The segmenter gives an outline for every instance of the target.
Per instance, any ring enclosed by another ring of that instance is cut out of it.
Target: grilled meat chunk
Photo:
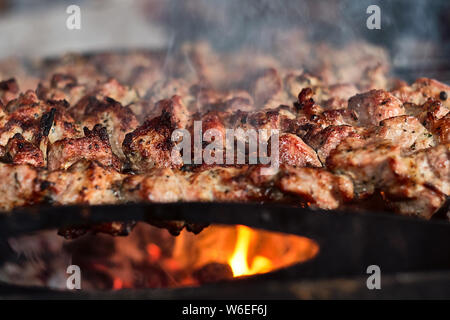
[[[380,128],[377,128],[376,139],[383,139],[391,141],[391,143],[401,147],[406,152],[412,152],[428,148],[434,146],[435,142],[431,133],[421,124],[417,118],[406,116],[399,116],[383,120],[380,124]]]
[[[44,167],[45,165],[44,157],[42,151],[36,146],[30,142],[26,141],[21,134],[18,133],[11,138],[6,146],[4,158],[14,164],[28,164],[35,167]]]
[[[71,226],[63,227],[58,230],[58,234],[69,240],[75,239],[90,232],[95,234],[98,233],[105,233],[114,236],[126,236],[130,234],[137,222],[131,221],[127,222],[113,222],[97,224],[93,225],[75,226]]]
[[[418,105],[422,105],[430,98],[436,100],[440,100],[445,107],[450,108],[450,99],[447,99],[447,95],[450,94],[450,86],[433,79],[425,78],[420,78],[415,81],[411,86],[405,85],[399,87],[392,91],[392,94],[402,101],[404,103],[412,103]]]
[[[69,139],[65,138],[54,143],[49,146],[47,159],[48,165],[48,170],[52,171],[60,169],[66,169],[76,162],[81,159],[91,160],[95,160],[99,162],[103,165],[112,167],[117,170],[121,170],[121,164],[118,158],[112,151],[108,136],[106,129],[99,124],[96,124],[92,130],[85,128],[84,130],[85,136],[81,138]]]
[[[396,156],[400,155],[401,151],[401,147],[393,145],[389,142],[384,140],[380,141],[372,141],[368,142],[358,137],[349,137],[334,150],[327,159],[327,167],[333,172],[339,174],[344,174],[348,176],[353,180],[355,187],[355,191],[359,198],[363,198],[374,193],[375,189],[390,177],[389,160]],[[384,176],[388,173],[388,177]]]
[[[449,181],[450,177],[449,164],[449,145],[441,145],[425,149],[409,155],[402,155],[400,146],[392,144],[386,140],[367,142],[359,140],[348,139],[345,143],[341,144],[330,156],[327,161],[328,167],[334,172],[347,175],[352,179],[355,186],[355,191],[360,197],[364,197],[379,190],[386,199],[391,199],[393,206],[399,213],[429,218],[435,213],[444,202],[449,193]],[[423,192],[424,198],[420,196]]]
[[[133,169],[137,171],[145,171],[154,167],[163,168],[170,168],[168,167],[178,168],[182,166],[182,161],[180,152],[174,148],[176,143],[172,139],[172,135],[175,130],[184,128],[187,123],[187,111],[179,98],[175,95],[172,99],[160,101],[162,112],[160,116],[148,120],[134,131],[126,135],[123,144],[123,150],[125,155],[130,162]]]
[[[50,85],[46,85],[42,83],[39,84],[37,90],[36,88],[36,93],[39,98],[44,101],[67,101],[70,107],[75,104],[86,94],[87,86],[79,84],[77,78],[70,74],[66,74],[58,73],[53,75],[50,81]]]
[[[306,168],[297,168],[289,166],[283,166],[268,177],[261,174],[261,167],[249,167],[238,168],[214,167],[196,172],[186,172],[169,169],[154,169],[151,174],[132,176],[125,179],[122,187],[122,191],[125,198],[135,201],[165,202],[186,201],[223,201],[228,202],[269,200],[268,191],[275,186],[279,187],[282,192],[286,192],[285,197],[280,191],[272,195],[272,201],[281,201],[285,198],[295,198],[300,203],[310,202],[318,207],[326,209],[336,208],[341,204],[353,198],[353,185],[350,179],[344,176],[336,176],[322,169]]]
[[[349,177],[342,175],[335,175],[325,170],[308,168],[299,168],[285,167],[282,171],[282,176],[278,183],[281,190],[295,195],[314,206],[325,209],[337,209],[342,203],[350,201],[353,197],[353,183]]]
[[[113,153],[121,159],[125,159],[122,148],[122,144],[126,134],[136,129],[139,124],[132,111],[127,107],[123,107],[122,105],[111,98],[106,98],[102,101],[95,100],[90,103],[85,110],[85,115],[82,122],[84,127],[92,130],[97,124],[99,124],[106,128]]]
[[[408,101],[404,104],[406,112],[406,114],[416,117],[419,121],[425,125],[432,119],[440,119],[450,112],[450,111],[447,107],[443,105],[441,101],[429,98],[425,103],[421,105],[417,105]]]
[[[326,160],[333,149],[334,150],[347,136],[358,136],[357,131],[354,127],[346,125],[339,125],[337,126],[331,125],[322,130],[318,132],[311,131],[310,135],[306,136],[306,142],[314,149],[315,149],[319,158],[322,163],[326,163]]]
[[[65,138],[72,138],[80,135],[79,127],[68,113],[64,101],[49,101],[45,102],[37,98],[36,93],[29,91],[9,103],[3,113],[1,119],[3,124],[0,128],[0,145],[4,145],[17,133],[21,134],[26,140],[39,145],[42,138],[48,137],[48,141],[52,143]]]
[[[173,170],[169,168],[156,168],[148,175],[133,175],[128,177],[123,181],[122,190],[124,197],[130,201],[137,202],[143,201],[158,202],[175,202],[183,199],[183,194],[188,186],[184,183],[185,181],[179,176],[174,174]]]
[[[429,127],[431,132],[434,136],[434,137],[439,143],[446,144],[450,143],[450,113],[447,113],[446,116],[445,116],[440,119],[432,119],[429,121],[428,126]]]
[[[289,165],[293,166],[304,167],[304,166],[321,167],[322,165],[315,151],[302,140],[302,139],[295,135],[289,133],[279,136],[279,155],[280,163]]]
[[[87,108],[92,108],[92,104],[97,102],[94,100],[102,100],[108,97],[114,100],[119,102],[122,106],[126,106],[134,102],[138,101],[138,96],[135,90],[121,84],[115,79],[110,79],[109,81],[98,84],[96,87],[89,91],[82,98],[78,100],[76,104],[72,104],[70,110],[73,115],[77,120],[82,119],[85,114]]]
[[[3,105],[7,105],[8,103],[16,98],[19,93],[19,87],[16,80],[13,78],[4,81],[0,81],[0,101]]]
[[[2,195],[0,198],[0,211],[8,211],[14,208],[35,203],[36,199],[34,185],[38,175],[36,170],[32,167],[24,164],[16,165],[0,163],[0,176],[2,183],[0,187],[0,191]]]
[[[126,178],[122,187],[125,198],[135,201],[166,202],[187,201],[240,201],[250,198],[248,186],[243,181],[240,183],[237,175],[245,173],[244,169],[215,167],[209,169],[188,173],[178,170],[166,169],[154,169],[149,175],[137,175]]]
[[[395,157],[390,164],[390,169],[393,173],[391,181],[387,181],[379,187],[382,191],[385,198],[396,211],[404,215],[418,216],[429,220],[435,212],[443,205],[450,194],[450,145],[439,145],[439,146],[423,150],[407,157]]]
[[[43,171],[39,172],[38,178],[39,178],[42,195],[48,201],[56,205],[85,204],[112,204],[120,202],[120,187],[123,175],[110,166],[105,166],[96,161],[81,160],[68,167],[67,170]]]
[[[355,95],[355,96],[349,99],[348,108],[356,113],[358,120],[361,125],[378,125],[380,121],[384,120],[388,118],[405,114],[405,110],[402,102],[393,95],[386,91],[382,90],[372,90],[365,93]]]

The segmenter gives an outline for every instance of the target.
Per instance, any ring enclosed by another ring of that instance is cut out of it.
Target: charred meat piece
[[[133,113],[128,107],[124,107],[119,103],[111,98],[106,98],[102,101],[94,100],[85,110],[85,115],[82,122],[84,127],[92,130],[98,124],[106,128],[113,153],[123,160],[125,157],[122,148],[122,144],[126,134],[136,129],[139,124]]]
[[[150,90],[147,95],[153,105],[156,105],[157,102],[162,100],[171,98],[175,95],[181,97],[183,105],[184,105],[190,109],[191,105],[195,103],[196,99],[191,90],[191,85],[187,81],[183,79],[176,78],[169,80],[160,80],[156,82]],[[149,116],[154,115],[153,110],[145,110],[146,115]],[[194,105],[191,109],[197,109]]]
[[[428,148],[434,146],[435,142],[431,133],[421,124],[417,118],[406,116],[399,116],[384,120],[380,124],[380,128],[377,128],[376,139],[383,139],[391,141],[391,143],[401,147],[406,152],[412,152]]]
[[[36,146],[30,142],[26,141],[21,134],[17,133],[14,137],[10,139],[5,149],[5,153],[4,157],[9,161],[14,164],[28,164],[35,167],[44,167],[45,165],[44,157],[42,151]]]
[[[175,130],[185,128],[188,120],[187,116],[188,112],[178,97],[174,95],[173,99],[160,101],[162,112],[160,116],[148,120],[134,131],[126,135],[123,144],[123,150],[125,155],[130,162],[133,170],[140,171],[145,171],[154,167],[161,168],[178,168],[182,166],[182,161],[180,151],[174,149],[175,143],[172,139],[172,135]]]
[[[130,221],[132,222],[112,222],[92,225],[78,226],[71,226],[63,227],[58,230],[58,234],[69,240],[75,239],[79,237],[88,233],[103,233],[108,234],[114,236],[126,236],[130,234],[137,222]]]
[[[444,202],[449,193],[450,166],[448,145],[439,145],[435,147],[427,148],[409,155],[402,155],[401,146],[392,144],[386,140],[366,142],[359,140],[353,140],[351,138],[334,150],[326,162],[331,171],[349,176],[355,185],[355,191],[361,198],[373,193],[377,190],[381,191],[382,195],[392,203],[394,208],[401,214],[414,215],[429,219]]]
[[[416,117],[421,122],[425,125],[432,119],[440,119],[450,112],[450,109],[443,105],[441,101],[429,98],[424,104],[418,105],[407,101],[404,105],[406,110],[406,114]]]
[[[110,79],[109,81],[98,84],[95,88],[91,90],[74,104],[71,104],[70,110],[74,117],[78,120],[82,119],[85,114],[87,108],[92,108],[92,104],[95,104],[97,99],[98,100],[102,101],[103,99],[108,97],[114,100],[119,102],[122,106],[126,106],[134,102],[138,101],[138,96],[136,92],[132,89],[119,83],[114,79]]]
[[[11,113],[21,108],[21,107],[34,106],[40,105],[40,100],[34,91],[30,90],[28,90],[23,93],[20,93],[18,97],[16,99],[10,100],[8,104],[6,104],[6,110]]]
[[[80,136],[80,132],[79,127],[67,112],[63,101],[49,101],[45,102],[38,99],[35,94],[31,92],[27,92],[26,94],[22,95],[17,99],[10,102],[7,107],[10,111],[2,110],[0,133],[0,145],[5,146],[8,141],[16,134],[21,134],[26,141],[31,142],[40,148],[45,158],[46,152],[47,144],[66,138],[71,138]]]
[[[95,160],[99,162],[103,165],[112,167],[117,170],[121,170],[121,164],[118,158],[112,151],[107,132],[105,128],[98,124],[91,130],[84,128],[85,137],[71,139],[65,138],[54,143],[49,146],[47,159],[48,165],[48,170],[52,171],[60,169],[66,169],[76,162],[81,159],[91,160]]]
[[[334,150],[347,136],[358,136],[357,131],[354,127],[346,125],[340,125],[336,126],[332,125],[316,133],[313,133],[306,137],[306,142],[314,149],[315,149],[319,158],[322,163],[326,163],[326,160],[333,149]]]
[[[41,83],[37,86],[36,93],[39,99],[46,101],[65,101],[68,103],[68,107],[75,104],[86,94],[87,86],[79,84],[77,78],[70,74],[57,73],[52,76],[50,80],[50,84],[48,85]]]
[[[124,153],[131,165],[131,168],[136,171],[143,171],[151,169],[155,167],[164,168],[177,167],[181,167],[182,163],[181,154],[174,149],[175,145],[171,138],[173,130],[175,130],[173,123],[170,119],[170,113],[163,112],[161,116],[148,120],[134,131],[126,135],[123,144],[123,149]]]

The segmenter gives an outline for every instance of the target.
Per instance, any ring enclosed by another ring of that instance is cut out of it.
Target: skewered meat
[[[450,123],[449,101],[450,87],[431,79],[419,79],[411,85],[388,78],[384,55],[377,61],[374,48],[355,43],[351,47],[357,53],[354,66],[345,51],[325,46],[321,50],[302,54],[311,67],[292,65],[295,60],[283,51],[279,54],[286,57],[286,64],[265,53],[254,53],[249,62],[249,51],[218,53],[206,44],[181,47],[181,54],[192,59],[187,66],[183,61],[166,61],[164,56],[142,52],[123,54],[99,54],[88,57],[71,56],[69,60],[54,61],[42,65],[42,80],[35,91],[20,92],[18,81],[6,77],[0,85],[0,175],[4,182],[1,188],[0,209],[6,211],[19,207],[45,203],[53,205],[191,201],[273,202],[338,210],[379,193],[387,206],[396,213],[430,219],[450,195]],[[270,167],[267,163],[250,163],[250,152],[261,153],[261,148],[273,146],[278,131],[278,166],[262,172]],[[237,155],[232,155],[233,164],[218,161],[195,163],[196,152],[218,156],[234,152],[237,146],[243,146],[247,153],[244,163],[236,163]],[[194,137],[197,121],[201,121],[202,143],[180,150],[172,134],[180,128]],[[104,223],[91,230],[125,235],[134,223]],[[181,221],[153,222],[176,233],[185,227],[197,231],[201,229]],[[65,236],[72,237],[85,232],[89,225],[60,230]],[[258,136],[258,149],[252,149],[251,130],[257,133],[264,130],[266,136]],[[222,142],[212,153],[208,147],[211,142]],[[226,139],[229,129],[234,130],[231,141]],[[330,59],[325,53],[337,55],[336,61]],[[371,60],[366,62],[361,52],[367,53]],[[118,66],[118,61],[124,61],[124,67]]]

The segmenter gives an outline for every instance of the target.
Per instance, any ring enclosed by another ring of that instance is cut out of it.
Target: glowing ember
[[[229,265],[231,266],[233,273],[235,277],[255,274],[268,272],[272,269],[272,265],[271,261],[267,258],[263,256],[257,256],[254,258],[249,267],[248,260],[248,251],[250,243],[254,236],[254,231],[248,227],[239,225],[237,228],[237,239],[235,248],[234,252],[229,261]]]
[[[36,263],[33,259],[27,264],[10,266],[6,269],[0,269],[0,280],[7,279],[10,283],[24,284],[37,283],[46,286],[55,279],[65,279],[67,263],[79,265],[83,273],[83,288],[89,290],[119,290],[129,288],[154,288],[196,286],[219,281],[227,281],[233,278],[271,272],[286,267],[314,258],[319,251],[319,246],[314,240],[299,236],[255,229],[240,225],[229,226],[215,225],[210,226],[197,235],[184,231],[178,237],[174,237],[165,230],[140,223],[129,236],[116,238],[105,235],[89,235],[70,242],[56,236],[56,232],[37,234],[27,238],[17,239],[23,248],[34,248],[34,244],[46,240],[53,245],[59,242],[52,255],[41,259],[39,263],[46,263],[45,268],[35,268]],[[64,289],[67,284],[64,280],[51,286]]]
[[[113,282],[113,290],[118,290],[123,288],[123,281],[119,278],[115,278]]]
[[[146,248],[148,255],[149,261],[152,262],[158,261],[161,257],[161,249],[155,244],[152,243],[148,244]]]

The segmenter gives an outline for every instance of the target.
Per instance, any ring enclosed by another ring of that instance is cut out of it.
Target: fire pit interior
[[[450,296],[450,209],[450,86],[449,5],[444,1],[376,1],[320,1],[194,0],[80,1],[66,8],[65,1],[45,8],[19,1],[0,0],[0,28],[5,39],[0,44],[0,265],[0,296],[49,297],[172,297],[179,298],[243,296],[243,288],[251,288],[252,297],[310,297],[316,295],[368,295],[363,279],[368,266],[379,266],[385,276],[383,296],[394,297],[426,292],[433,296]],[[71,265],[81,271],[81,290],[73,290],[67,283]],[[398,274],[413,273],[407,282]]]
[[[450,242],[449,223],[442,221],[423,221],[378,213],[365,213],[331,212],[284,206],[252,204],[212,203],[175,203],[169,204],[122,205],[85,207],[39,208],[39,219],[33,210],[16,211],[13,215],[0,217],[1,251],[0,296],[7,298],[134,298],[155,299],[246,298],[371,297],[417,296],[417,294],[448,295],[450,276],[445,272],[450,266],[450,256],[445,253]],[[58,236],[55,228],[68,225],[75,226],[127,220],[141,221],[127,237],[91,233],[70,241]],[[187,221],[191,224],[206,226],[200,234],[184,231],[174,237],[165,229],[156,228],[145,223],[149,221],[162,223],[168,219],[172,221]],[[375,261],[385,273],[384,291],[367,291],[364,279],[359,278]],[[81,269],[81,290],[65,290],[70,274],[66,269],[74,264]]]
[[[165,230],[142,223],[127,237],[113,237],[106,235],[88,235],[75,240],[65,240],[57,235],[55,230],[9,239],[9,244],[17,255],[15,260],[4,263],[0,273],[0,280],[14,284],[28,286],[43,286],[55,289],[66,289],[67,274],[66,270],[69,265],[78,265],[82,271],[82,290],[116,290],[126,288],[174,288],[188,286],[197,286],[203,284],[269,272],[311,259],[317,254],[319,247],[313,240],[303,237],[253,229],[242,225],[232,226],[224,226],[216,225],[210,226],[198,235],[183,231],[180,235],[175,237]]]

